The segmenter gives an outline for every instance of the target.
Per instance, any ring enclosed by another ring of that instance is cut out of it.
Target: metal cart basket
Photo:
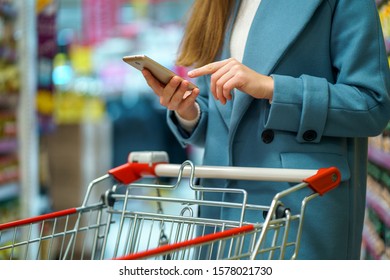
[[[339,184],[341,176],[338,168],[332,167],[317,170],[203,166],[196,166],[189,160],[180,165],[167,163],[167,154],[163,152],[138,152],[129,154],[129,162],[111,170],[105,175],[92,181],[89,185],[82,206],[11,222],[0,225],[0,259],[160,259],[164,260],[233,259],[296,259],[299,250],[305,211],[307,202],[322,195]],[[276,193],[270,205],[256,205],[247,203],[247,192],[243,189],[210,188],[195,184],[197,178],[237,179],[282,182],[292,182],[291,187]],[[202,206],[233,209],[239,213],[239,218],[232,220],[217,219],[198,217],[197,210]],[[295,214],[283,202],[283,198],[305,189],[311,191],[302,198],[300,210]],[[221,202],[205,199],[204,194],[209,193],[229,193],[242,197],[241,203]],[[104,182],[110,186],[94,201],[92,193]],[[258,212],[258,222],[253,223],[246,222],[245,213],[249,211]],[[184,189],[192,195],[184,197],[176,195],[179,189]],[[173,184],[159,182],[173,180]]]

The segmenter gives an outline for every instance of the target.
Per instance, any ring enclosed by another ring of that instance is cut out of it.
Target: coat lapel
[[[244,54],[243,63],[257,72],[267,75],[271,73],[283,55],[304,28],[312,16],[319,5],[324,0],[262,0],[261,4],[258,9],[251,28],[249,32]],[[246,110],[253,99],[252,97],[239,91],[236,91],[230,123],[231,127],[231,136],[235,133],[237,126]],[[229,44],[227,44],[225,48],[229,48]]]

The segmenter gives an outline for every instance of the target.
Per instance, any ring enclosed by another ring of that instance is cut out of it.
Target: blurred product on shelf
[[[0,184],[2,184],[16,181],[19,177],[18,160],[17,156],[12,154],[11,155],[1,156],[0,159]]]
[[[383,151],[387,153],[390,153],[390,123],[388,126],[381,135],[374,137],[370,138],[370,143],[371,147],[373,147],[379,150]]]
[[[377,180],[370,176],[368,176],[367,207],[364,232],[363,234],[364,238],[363,246],[366,252],[365,255],[367,259],[390,259],[390,188],[384,188]]]
[[[380,0],[382,1],[377,1],[378,9],[383,31],[385,43],[388,54],[390,53],[390,2],[387,0]]]

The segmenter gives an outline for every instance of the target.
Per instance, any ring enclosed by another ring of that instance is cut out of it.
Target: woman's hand
[[[200,89],[196,88],[190,91],[189,86],[189,82],[178,76],[174,76],[166,86],[160,82],[145,68],[142,73],[147,83],[158,97],[160,98],[160,104],[170,110],[176,111],[181,117],[187,120],[192,120],[196,118],[198,114],[198,111],[195,102],[196,99],[199,94],[199,90]]]
[[[226,104],[227,100],[231,100],[232,97],[231,92],[235,88],[248,94],[258,99],[267,99],[272,100],[274,86],[272,77],[263,75],[256,72],[236,60],[237,59],[230,58],[228,59],[208,64],[199,68],[193,70],[188,73],[189,77],[193,78],[209,74],[211,74],[211,91],[215,99],[219,100],[222,104]]]

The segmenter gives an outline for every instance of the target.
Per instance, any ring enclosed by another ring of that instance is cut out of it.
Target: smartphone
[[[178,76],[177,74],[162,65],[149,57],[145,55],[134,55],[130,56],[124,56],[122,60],[135,68],[140,71],[144,69],[145,68],[151,72],[154,77],[158,79],[161,83],[166,84],[168,83],[173,76]],[[193,89],[197,87],[197,86],[190,82],[189,89]]]

